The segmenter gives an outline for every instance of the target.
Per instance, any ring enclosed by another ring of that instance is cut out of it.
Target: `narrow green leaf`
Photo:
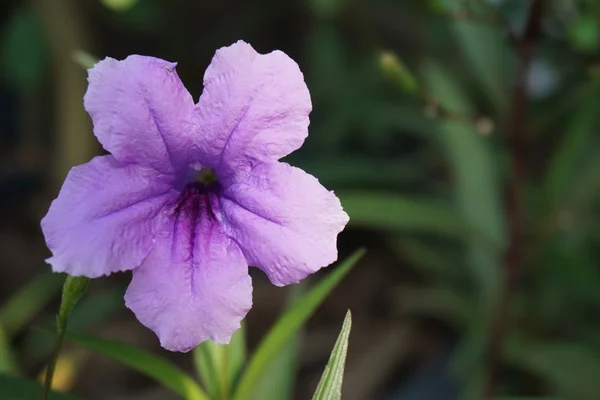
[[[227,398],[229,399],[233,393],[235,385],[237,385],[239,379],[244,365],[246,361],[247,351],[245,324],[242,322],[241,328],[233,336],[228,346],[226,372],[228,376],[228,394]]]
[[[429,243],[417,237],[408,234],[390,238],[388,241],[399,257],[420,270],[430,279],[441,281],[448,282],[450,278],[463,277],[461,269],[456,266],[461,262],[457,261],[456,247],[453,243],[450,248],[446,248],[437,243]]]
[[[226,363],[226,350],[221,347],[224,347],[209,340],[202,343],[193,350],[194,361],[195,367],[205,389],[211,399],[223,399],[227,391],[227,375],[223,370]]]
[[[4,331],[0,325],[0,374],[4,373],[12,375],[18,375],[18,368],[15,362],[12,349]]]
[[[550,397],[542,396],[544,397],[536,396],[508,396],[506,397],[500,397],[492,399],[494,400],[563,400],[562,398],[556,397]]]
[[[413,159],[403,162],[382,160],[371,157],[355,157],[351,158],[330,156],[331,157],[306,160],[298,159],[293,164],[300,166],[306,171],[319,178],[320,182],[329,187],[363,187],[367,185],[382,185],[396,187],[404,184],[422,181],[426,177],[423,170]],[[399,111],[392,115],[395,117],[403,111],[398,106]]]
[[[597,16],[590,12],[589,14],[584,14],[576,21],[569,26],[568,36],[574,49],[581,52],[593,54],[597,49],[600,42],[600,23]]]
[[[72,54],[73,60],[83,68],[87,70],[93,67],[100,61],[97,58],[90,54],[82,50],[77,50]]]
[[[46,273],[39,276],[17,292],[0,308],[0,324],[9,338],[22,329],[59,293],[64,279],[63,275],[52,273]]]
[[[400,59],[397,55],[391,52],[384,52],[380,54],[379,63],[380,67],[386,75],[404,91],[410,94],[416,94],[419,90],[419,85],[417,80],[413,73],[408,68]]]
[[[264,374],[255,385],[250,398],[252,400],[274,399],[281,400],[289,400],[293,399],[300,347],[300,339],[299,335],[294,335],[288,342],[274,357],[265,370],[269,372]]]
[[[15,400],[42,399],[44,388],[37,382],[21,378],[10,376],[0,374],[0,399],[5,400]],[[50,392],[48,398],[50,400],[80,400],[82,399],[73,395],[53,392]]]
[[[124,287],[119,287],[122,285],[115,285],[108,289],[100,292],[94,293],[81,299],[77,306],[70,315],[67,331],[81,331],[92,325],[100,323],[107,318],[116,314],[124,309],[123,298]],[[28,331],[22,342],[22,349],[21,358],[28,364],[36,364],[44,361],[52,349],[52,337],[45,332],[33,329]],[[51,325],[53,321],[49,320],[46,322],[41,322],[40,326]]]
[[[589,157],[585,161],[583,167],[579,170],[572,183],[571,189],[567,195],[565,203],[567,209],[571,209],[579,218],[586,218],[597,200],[600,196],[600,175],[598,172],[600,169],[600,157]]]
[[[137,4],[139,0],[101,0],[101,1],[104,5],[106,7],[114,11],[120,12],[128,10],[132,8]]]
[[[246,353],[244,324],[231,338],[230,344],[226,345],[220,345],[210,341],[206,341],[197,346],[193,351],[195,367],[208,393],[212,399],[229,399],[244,362]]]
[[[31,90],[41,83],[48,63],[48,57],[44,34],[34,15],[24,7],[16,8],[9,20],[5,23],[0,42],[0,65],[8,77],[8,82],[22,91]]]
[[[364,255],[365,251],[361,249],[356,251],[339,265],[318,283],[293,307],[281,317],[262,340],[250,361],[235,393],[234,400],[246,400],[251,394],[256,384],[272,360],[316,309],[330,292],[359,260]]]
[[[208,400],[209,398],[196,381],[179,368],[168,361],[158,356],[136,347],[115,341],[95,337],[79,333],[68,333],[66,338],[86,347],[125,365],[151,378],[186,399],[191,400]]]
[[[274,399],[281,400],[291,400],[294,395],[294,389],[297,375],[299,354],[303,329],[299,329],[288,342],[271,361],[265,369],[270,372],[264,374],[259,381],[255,383],[255,387],[250,398],[253,400]],[[286,306],[282,312],[282,316],[297,303],[302,297],[305,292],[305,287],[306,283],[303,282],[297,285],[293,285],[288,288],[289,293]]]
[[[527,343],[516,338],[512,338],[506,347],[506,356],[510,362],[535,374],[546,382],[548,386],[553,387],[558,395],[571,399],[600,399],[600,382],[597,378],[600,374],[600,354],[595,354],[590,348],[579,343],[562,341]]]
[[[398,290],[399,302],[404,313],[417,316],[433,318],[448,322],[459,328],[465,328],[469,322],[471,317],[476,310],[470,299],[458,290],[448,287],[416,287],[406,286]]]
[[[467,20],[456,20],[451,24],[465,58],[465,65],[470,66],[474,76],[479,82],[482,88],[494,104],[499,115],[506,112],[509,104],[507,95],[513,70],[514,53],[508,44],[504,33],[491,24],[487,25]]]
[[[344,1],[342,0],[311,0],[310,4],[313,11],[318,17],[331,17],[337,14],[341,9],[343,5]]]
[[[332,351],[330,358],[315,392],[313,396],[313,400],[337,400],[341,399],[341,394],[348,343],[351,327],[351,312],[348,310],[340,333]]]
[[[506,230],[502,202],[500,175],[496,169],[498,164],[493,152],[493,148],[488,139],[478,134],[473,125],[465,121],[449,119],[442,121],[440,138],[452,171],[456,204],[465,223],[469,225],[477,235],[471,236],[468,249],[470,269],[477,280],[483,306],[488,308],[482,312],[488,314],[499,292],[501,262],[501,255],[506,242]],[[423,68],[430,91],[445,109],[462,114],[471,115],[473,107],[457,83],[447,71],[438,65],[429,63]],[[486,237],[493,246],[483,246],[478,236]]]
[[[597,117],[599,109],[596,95],[583,102],[572,117],[572,124],[565,133],[562,140],[556,149],[548,168],[544,184],[544,197],[548,212],[556,211],[555,209],[567,195],[569,185],[573,179],[582,155],[590,138],[596,131],[596,127]]]
[[[459,214],[454,211],[451,206],[434,199],[402,196],[397,194],[360,191],[338,191],[337,194],[350,218],[350,223],[356,226],[361,226],[371,228],[421,232],[459,236],[467,231],[466,226],[461,220]]]

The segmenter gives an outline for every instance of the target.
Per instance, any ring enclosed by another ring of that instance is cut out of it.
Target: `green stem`
[[[57,325],[57,336],[53,348],[50,361],[46,370],[45,381],[44,400],[47,400],[49,395],[52,384],[52,380],[67,326],[69,316],[75,306],[86,290],[88,285],[88,278],[80,277],[67,276],[63,288],[62,297],[59,312],[56,319]]]
[[[61,321],[61,318],[57,316],[57,336],[55,340],[49,364],[48,364],[45,376],[45,387],[43,400],[47,400],[52,386],[52,381],[55,369],[60,352],[66,328],[66,321]]]

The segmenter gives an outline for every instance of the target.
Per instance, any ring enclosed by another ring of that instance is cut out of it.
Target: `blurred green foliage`
[[[178,61],[180,74],[196,98],[201,92],[201,74],[215,49],[243,37],[264,52],[280,47],[300,63],[314,100],[310,135],[304,147],[288,158],[336,191],[351,218],[348,231],[377,248],[397,256],[397,267],[406,266],[420,275],[419,285],[402,285],[397,294],[404,313],[416,318],[433,319],[450,327],[460,340],[454,354],[453,371],[464,387],[464,398],[479,398],[488,373],[491,342],[507,282],[507,251],[516,245],[522,255],[516,281],[511,291],[499,363],[498,395],[581,400],[600,398],[600,298],[600,144],[598,111],[600,106],[600,2],[592,0],[547,0],[525,88],[528,102],[519,143],[524,168],[517,189],[523,213],[520,217],[524,232],[516,243],[510,233],[515,216],[506,195],[514,184],[512,129],[519,53],[513,39],[524,33],[533,0],[477,0],[393,1],[328,0],[223,2],[85,0],[77,5],[96,47],[82,50],[100,57],[144,53]],[[53,52],[33,11],[15,0],[2,6],[7,15],[3,22],[0,49],[2,81],[17,95],[46,91],[49,85],[48,54]],[[35,307],[14,297],[0,333],[0,372],[18,373],[21,364],[32,365],[49,352],[49,343],[30,331],[17,344],[14,335],[50,302],[53,292],[39,293]],[[121,293],[116,292],[90,306],[101,319],[117,311]],[[70,326],[76,330],[91,325],[94,312],[83,312],[79,326],[76,308]],[[280,348],[283,365],[297,353],[293,345]],[[91,58],[80,52],[77,59],[89,66]],[[341,247],[357,241],[341,237]]]

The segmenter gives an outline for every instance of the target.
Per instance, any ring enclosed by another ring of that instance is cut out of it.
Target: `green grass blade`
[[[225,362],[224,357],[226,357],[225,352],[219,345],[211,341],[206,341],[196,347],[193,351],[194,364],[198,375],[203,385],[211,399],[222,399],[224,394],[221,393],[226,393],[226,374],[223,374],[222,367]]]
[[[502,201],[500,173],[497,169],[498,161],[489,139],[478,134],[471,122],[450,119],[442,120],[440,138],[452,172],[456,205],[464,221],[477,235],[472,236],[468,244],[469,250],[469,263],[477,281],[484,307],[492,307],[499,292],[502,251],[506,245],[506,229]],[[472,115],[473,106],[456,81],[444,68],[437,64],[427,63],[423,69],[426,80],[432,94],[444,108],[461,115]],[[489,243],[495,245],[484,247],[478,235],[489,239]],[[490,311],[486,308],[485,313]]]
[[[268,374],[264,374],[259,381],[255,383],[255,387],[250,398],[253,400],[276,399],[281,400],[289,400],[293,398],[298,367],[298,363],[303,329],[299,329],[292,337],[267,366]],[[283,315],[296,304],[302,297],[305,292],[305,283],[289,286],[289,292],[286,306],[282,312]]]
[[[336,191],[337,194],[350,218],[350,224],[369,228],[444,234],[454,236],[459,236],[467,231],[466,225],[461,221],[459,214],[454,211],[451,206],[434,199],[422,197],[407,197],[392,193],[360,191]]]
[[[18,367],[15,362],[12,349],[3,329],[0,325],[0,374],[4,373],[12,375],[18,375],[19,371]]]
[[[10,337],[22,329],[60,292],[64,279],[63,274],[46,273],[39,276],[17,292],[0,308],[0,324],[3,328],[7,337]]]
[[[344,320],[342,328],[334,347],[327,365],[315,392],[313,396],[313,400],[337,400],[341,399],[341,394],[348,343],[351,327],[351,312],[348,311]]]
[[[76,50],[72,55],[73,61],[80,65],[83,68],[87,70],[92,68],[100,61],[96,57],[82,50]]]
[[[528,342],[514,336],[508,343],[505,352],[505,357],[514,365],[533,374],[544,382],[556,394],[567,399],[600,399],[600,382],[597,378],[600,374],[600,354],[579,342],[559,341],[542,341]]]
[[[78,333],[67,333],[66,337],[70,340],[75,342],[125,365],[153,379],[157,382],[176,393],[185,399],[190,400],[209,400],[209,398],[196,381],[179,368],[168,361],[156,355],[130,345],[110,340],[98,338]]]
[[[29,380],[0,374],[0,399],[7,400],[41,399],[43,395],[44,389],[39,383]],[[50,400],[81,400],[81,398],[68,394],[54,392],[50,392],[48,398]]]
[[[272,360],[289,341],[325,298],[366,252],[362,249],[355,252],[337,267],[310,290],[287,312],[282,316],[263,339],[252,357],[235,393],[234,400],[245,400],[249,398],[256,384],[260,379]]]
[[[194,362],[197,372],[206,390],[212,399],[228,399],[232,393],[235,384],[239,376],[246,357],[245,330],[243,323],[242,326],[232,337],[229,345],[220,345],[210,341],[203,342],[193,350]]]
[[[272,360],[267,367],[268,374],[264,374],[255,385],[250,400],[261,400],[268,399],[289,400],[293,399],[296,377],[298,366],[297,366],[300,348],[300,336],[294,335],[290,340],[278,353]]]
[[[510,87],[510,80],[513,73],[512,65],[514,58],[514,54],[512,50],[507,44],[503,33],[493,26],[488,26],[469,21],[455,21],[452,25],[456,37],[465,59],[465,65],[471,69],[474,77],[478,80],[483,90],[496,108],[497,114],[505,114],[508,108],[509,100],[507,87]]]
[[[555,212],[556,208],[561,206],[565,197],[568,197],[569,190],[573,180],[577,178],[577,171],[585,151],[589,148],[589,140],[596,131],[596,125],[599,108],[597,96],[589,96],[589,98],[582,102],[582,106],[576,110],[572,118],[571,123],[564,135],[561,142],[556,148],[546,174],[544,185],[544,191],[543,195],[545,200],[547,212]]]
[[[124,310],[123,297],[124,288],[119,285],[114,285],[109,289],[84,296],[80,301],[78,305],[72,312],[70,316],[67,331],[83,331],[98,324],[119,312]],[[25,364],[31,365],[38,363],[45,362],[52,349],[53,342],[52,337],[42,330],[31,329],[23,339],[21,357]],[[53,323],[53,319],[40,321],[40,326],[48,326]]]

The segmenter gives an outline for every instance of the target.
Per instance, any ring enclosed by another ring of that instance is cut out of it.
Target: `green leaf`
[[[234,400],[244,400],[249,398],[256,384],[266,370],[270,363],[279,352],[289,341],[303,324],[309,318],[330,292],[359,260],[364,255],[365,251],[361,249],[356,251],[349,257],[335,268],[309,291],[287,312],[282,316],[263,339],[254,354],[241,378],[240,383],[235,393]]]
[[[342,0],[310,0],[310,4],[312,9],[316,16],[321,17],[331,17],[337,14],[341,9],[343,5],[344,1]]]
[[[450,206],[431,198],[409,197],[391,193],[359,191],[338,191],[337,194],[345,210],[350,215],[350,224],[370,228],[409,231],[457,236],[466,233],[466,225],[461,221],[460,217]]]
[[[506,347],[506,356],[512,363],[533,373],[543,380],[549,387],[553,387],[558,395],[571,399],[600,399],[600,382],[597,378],[600,374],[600,354],[595,354],[590,348],[579,343],[565,342],[564,341],[527,343],[517,338],[512,338]]]
[[[294,335],[272,360],[266,368],[269,372],[264,374],[255,385],[250,398],[254,400],[272,399],[285,400],[293,399],[294,387],[298,365],[297,366],[300,348],[300,335]]]
[[[220,345],[210,341],[206,341],[202,343],[193,350],[194,362],[198,373],[206,390],[212,399],[229,399],[241,371],[246,356],[245,331],[244,324],[231,338],[230,344],[226,345]]]
[[[0,324],[9,338],[22,329],[59,293],[63,282],[64,276],[60,274],[50,273],[46,273],[39,276],[29,283],[10,298],[0,309]]]
[[[573,310],[565,309],[563,296],[567,294],[568,298],[581,300],[600,306],[600,297],[598,293],[600,286],[600,271],[596,262],[588,250],[579,246],[570,246],[558,238],[548,243],[544,252],[539,274],[544,277],[544,281],[553,282],[556,286],[550,290],[549,297],[553,297],[558,304],[557,308],[564,311],[573,316]]]
[[[452,171],[456,203],[464,220],[477,234],[470,237],[469,248],[469,264],[480,289],[481,298],[485,301],[481,304],[489,311],[493,305],[499,292],[501,257],[506,241],[506,231],[501,192],[500,176],[496,169],[497,163],[490,140],[478,134],[472,124],[464,121],[447,119],[442,121],[440,138]],[[441,66],[429,63],[423,68],[430,91],[445,109],[462,114],[471,115],[473,107],[462,92],[461,88]],[[483,245],[479,236],[486,238],[487,246]]]
[[[114,341],[90,336],[78,333],[69,333],[66,335],[69,340],[73,341],[99,353],[125,365],[151,378],[186,399],[191,400],[208,400],[209,398],[196,381],[179,368],[168,361],[158,356],[136,347],[126,344]]]
[[[77,50],[72,54],[73,60],[83,68],[87,70],[95,66],[99,61],[96,57],[82,50]]]
[[[419,90],[419,85],[417,80],[413,73],[408,68],[398,57],[395,53],[389,52],[383,52],[380,56],[379,61],[380,67],[384,73],[388,76],[391,81],[397,84],[399,88],[410,94],[416,94]]]
[[[348,343],[351,327],[351,312],[348,310],[340,333],[332,351],[330,358],[315,392],[313,396],[313,400],[337,400],[341,399],[341,394]]]
[[[559,145],[557,146],[547,171],[544,186],[544,198],[549,212],[557,211],[555,209],[567,195],[569,185],[573,180],[578,163],[581,158],[584,151],[587,147],[590,138],[596,131],[596,125],[599,108],[597,95],[583,102],[572,117],[572,122]]]
[[[319,181],[327,187],[363,187],[367,185],[382,185],[396,187],[409,183],[419,182],[426,178],[424,171],[412,160],[406,162],[390,161],[365,157],[354,157],[350,158],[330,156],[331,157],[306,160],[297,159],[293,164],[300,166],[304,170],[313,175],[319,177]]]
[[[600,22],[597,17],[591,13],[582,16],[579,20],[572,24],[570,24],[569,37],[571,43],[576,50],[583,52],[593,53],[597,50],[600,44]]]
[[[83,330],[91,325],[100,323],[107,318],[116,314],[124,309],[123,300],[124,287],[120,287],[120,285],[114,285],[109,289],[86,296],[80,300],[77,307],[73,311],[70,316],[67,331],[79,331]],[[23,340],[22,347],[23,351],[21,355],[26,362],[30,364],[40,363],[46,360],[52,349],[52,337],[43,331],[34,329],[27,332],[28,333]],[[52,321],[41,322],[40,325],[50,325]]]
[[[600,169],[600,157],[594,156],[584,162],[585,165],[580,169],[574,178],[570,192],[567,194],[566,207],[572,209],[578,218],[586,218],[591,209],[600,196],[600,175],[598,172]]]
[[[492,24],[483,24],[467,20],[456,20],[451,24],[465,57],[465,65],[470,66],[476,79],[478,79],[481,86],[496,107],[499,115],[507,112],[509,101],[508,95],[510,84],[514,54],[507,42],[505,34]],[[483,15],[491,15],[482,11],[478,11]]]
[[[31,90],[41,82],[47,65],[47,51],[42,30],[37,21],[31,12],[21,9],[16,9],[4,29],[0,46],[0,59],[2,66],[9,78],[9,82],[17,86],[19,90],[26,91]]]
[[[102,4],[106,7],[114,11],[125,11],[132,8],[137,4],[139,0],[101,0]]]
[[[454,244],[449,248],[442,247],[439,243],[429,243],[420,238],[409,235],[399,235],[388,240],[388,241],[399,258],[406,261],[412,266],[418,268],[426,277],[436,281],[448,282],[455,278],[459,279],[464,277],[460,268],[456,268],[458,263]]]
[[[124,287],[120,285],[116,285],[99,292],[93,293],[80,300],[78,307],[73,310],[69,318],[69,329],[74,330],[81,330],[95,323],[99,323],[104,319],[108,318],[124,310],[123,297]]]
[[[273,359],[269,364],[266,369],[269,373],[262,376],[260,380],[256,383],[250,399],[255,400],[272,399],[285,400],[293,399],[294,394],[294,389],[298,367],[298,361],[301,343],[301,337],[303,333],[303,329],[299,329]],[[306,282],[300,283],[289,287],[289,291],[287,305],[281,314],[284,314],[300,300],[305,291]]]
[[[5,400],[19,400],[42,399],[44,389],[41,385],[34,381],[0,374],[0,399]],[[47,400],[81,400],[80,398],[72,395],[53,392],[50,392]]]
[[[18,368],[15,362],[13,352],[10,346],[10,344],[4,331],[0,325],[0,374],[4,373],[12,375],[18,375]]]
[[[534,396],[504,396],[502,397],[495,398],[492,400],[562,400],[564,399],[558,397]]]
[[[456,289],[452,289],[448,287],[417,287],[405,286],[398,290],[399,303],[403,313],[424,317],[433,318],[448,322],[460,329],[467,326],[475,310],[475,308],[470,299]]]

